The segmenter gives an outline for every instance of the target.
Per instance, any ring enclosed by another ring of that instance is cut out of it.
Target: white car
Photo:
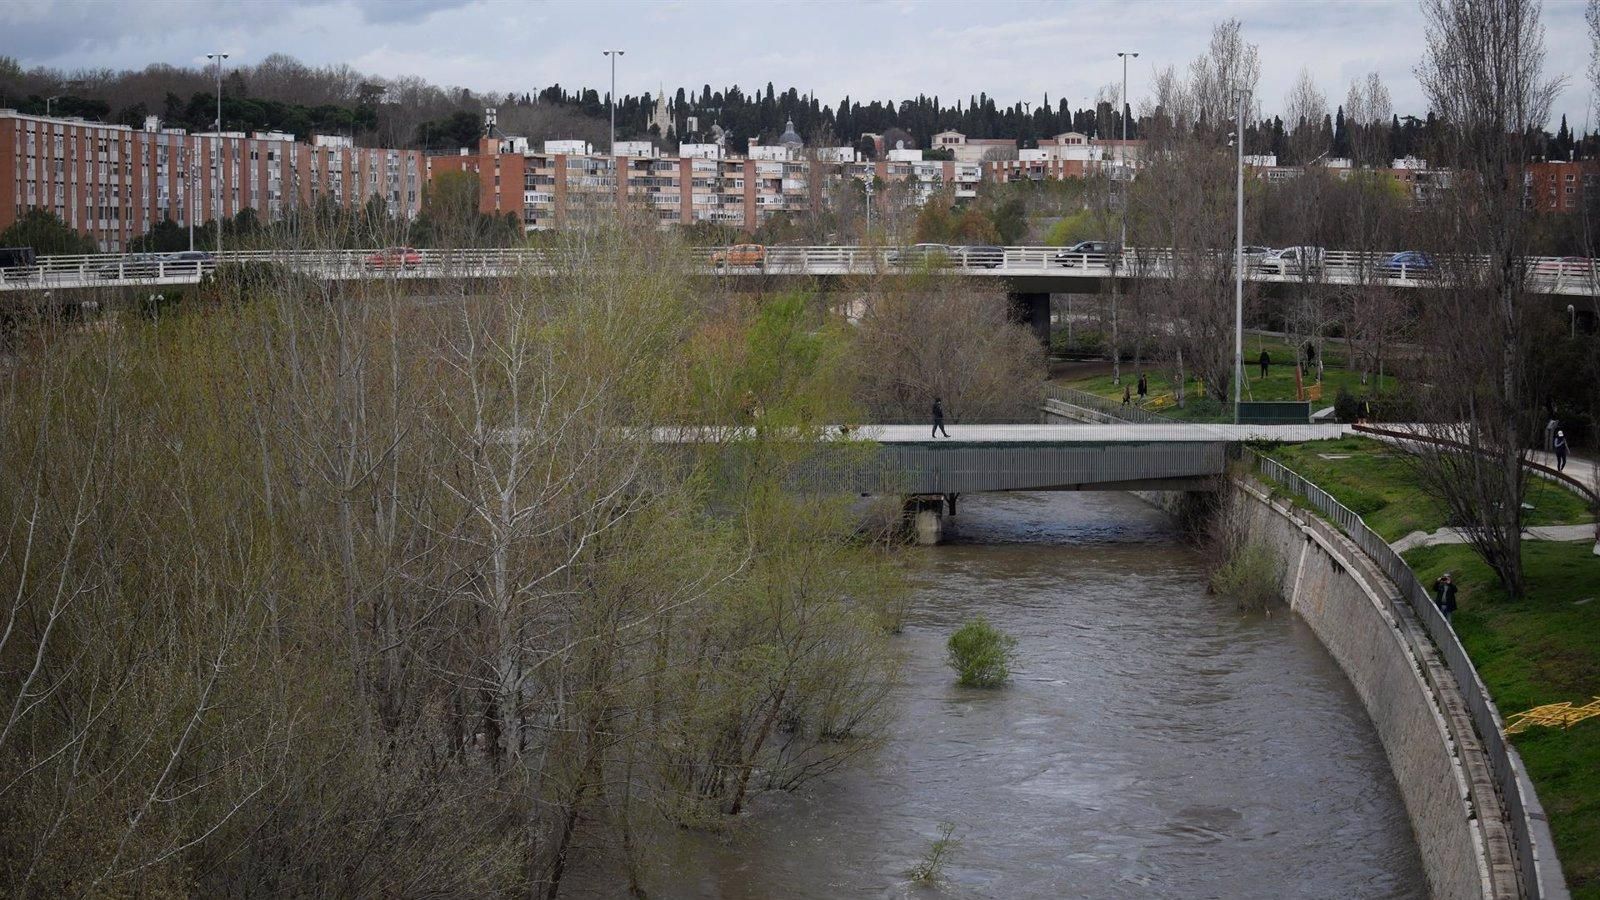
[[[1261,257],[1256,266],[1260,271],[1286,277],[1312,277],[1320,274],[1324,267],[1324,251],[1320,247],[1296,246],[1274,250]]]

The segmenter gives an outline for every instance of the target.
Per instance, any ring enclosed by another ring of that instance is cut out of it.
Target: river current
[[[908,550],[918,589],[901,644],[905,659],[890,739],[881,751],[794,794],[760,796],[741,827],[693,846],[654,896],[765,900],[848,897],[1101,898],[1421,898],[1427,893],[1419,854],[1385,755],[1355,693],[1306,625],[1285,608],[1250,614],[1205,591],[1202,563],[1167,516],[1126,493],[1020,493],[962,497],[955,532],[943,546]],[[1013,682],[1001,690],[961,689],[943,660],[948,635],[979,611],[1018,640]],[[952,822],[959,842],[937,887],[911,883],[905,873],[927,850],[942,821]]]

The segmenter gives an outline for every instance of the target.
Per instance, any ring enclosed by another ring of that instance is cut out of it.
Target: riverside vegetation
[[[395,278],[339,286],[223,274],[203,301],[105,313],[86,327],[38,318],[18,323],[0,380],[0,801],[0,892],[10,896],[425,895],[558,897],[575,865],[601,860],[638,898],[664,863],[657,840],[679,828],[722,828],[760,791],[792,789],[847,763],[879,742],[897,662],[890,644],[906,595],[887,531],[862,531],[849,495],[793,491],[807,440],[828,423],[865,420],[877,401],[851,379],[860,336],[811,295],[741,298],[696,275],[683,246],[653,229],[579,229],[559,239],[560,272],[472,286],[445,282],[416,298]],[[631,425],[755,423],[698,448],[626,439]]]

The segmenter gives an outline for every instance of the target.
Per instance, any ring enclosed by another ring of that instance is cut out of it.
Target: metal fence
[[[1526,896],[1540,900],[1557,900],[1568,896],[1543,810],[1520,758],[1504,736],[1502,719],[1486,688],[1455,633],[1409,565],[1383,538],[1367,526],[1363,519],[1313,483],[1274,460],[1252,451],[1257,473],[1305,500],[1340,528],[1388,576],[1423,625],[1456,682],[1482,744],[1506,811],[1515,859]]]
[[[1131,404],[1127,405],[1092,393],[1051,384],[1045,384],[1045,399],[1087,409],[1111,419],[1125,422],[1147,424],[1179,424],[1179,420],[1140,408]]]

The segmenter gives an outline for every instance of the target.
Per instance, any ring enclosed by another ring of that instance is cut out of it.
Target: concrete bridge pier
[[[941,543],[947,524],[947,519],[954,516],[958,493],[944,494],[921,494],[907,497],[904,502],[906,523],[917,545],[930,546]]]
[[[1049,347],[1051,335],[1050,302],[1050,292],[1018,292],[1008,292],[1010,310],[1013,320],[1029,326],[1044,346]]]

